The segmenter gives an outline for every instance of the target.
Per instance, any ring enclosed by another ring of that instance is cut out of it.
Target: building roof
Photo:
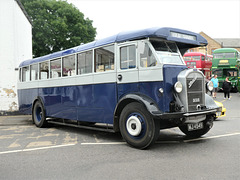
[[[32,22],[31,18],[29,16],[26,11],[24,7],[20,1],[21,0],[15,0],[19,6],[26,17],[31,25],[33,25]]]
[[[202,30],[199,34],[208,39],[209,40],[210,39],[215,42],[219,44],[219,42],[217,42],[215,38],[214,40],[213,38],[209,36],[205,33],[204,33]]]
[[[240,48],[240,38],[215,38],[214,40],[216,41],[224,48],[232,47],[233,48]]]
[[[168,41],[172,41],[176,42],[180,50],[181,51],[185,52],[186,50],[187,49],[203,45],[207,45],[208,43],[206,39],[200,35],[200,34],[180,29],[165,27],[162,28],[158,27],[154,27],[156,28],[151,28],[133,31],[124,32],[99,40],[82,45],[65,50],[57,52],[47,55],[33,59],[25,61],[20,64],[20,66],[25,66],[34,63],[56,58],[63,56],[72,54],[74,53],[92,49],[95,48],[109,44],[117,42],[122,42],[134,40],[144,39],[149,38],[153,38],[155,37],[168,40]]]

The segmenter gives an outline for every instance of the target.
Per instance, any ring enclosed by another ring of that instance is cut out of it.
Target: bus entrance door
[[[138,86],[138,72],[137,53],[137,43],[123,43],[118,46],[118,58],[117,58],[119,61],[117,71],[117,85],[118,99],[119,99],[123,96],[128,93],[134,92],[138,92],[139,87]]]

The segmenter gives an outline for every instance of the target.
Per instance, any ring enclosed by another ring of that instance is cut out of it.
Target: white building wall
[[[0,111],[14,111],[18,110],[17,91],[17,87],[18,71],[14,70],[17,68],[21,61],[32,58],[32,27],[22,10],[19,6],[15,0],[1,0],[0,3],[0,64]]]

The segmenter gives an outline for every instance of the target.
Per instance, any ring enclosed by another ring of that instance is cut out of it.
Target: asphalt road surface
[[[85,179],[122,179],[126,180],[143,179],[179,180],[183,179],[206,180],[234,180],[240,179],[240,95],[237,93],[231,93],[231,100],[223,100],[223,93],[218,93],[216,100],[222,102],[227,109],[227,115],[214,121],[214,126],[207,134],[200,138],[196,139],[187,139],[181,131],[177,128],[162,130],[156,144],[147,150],[138,150],[130,147],[124,142],[119,134],[82,129],[58,125],[52,125],[47,128],[38,128],[33,125],[31,120],[31,116],[0,116],[0,179]]]

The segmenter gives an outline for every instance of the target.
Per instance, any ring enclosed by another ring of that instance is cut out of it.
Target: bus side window
[[[120,57],[121,69],[129,69],[136,68],[136,49],[135,45],[131,45],[129,46],[121,47],[120,50]]]
[[[50,61],[51,73],[51,78],[54,78],[61,77],[61,59],[58,59]]]
[[[35,64],[30,66],[31,70],[31,81],[38,80],[38,64]]]
[[[83,74],[92,73],[92,63],[93,61],[92,50],[90,51],[84,52],[77,55],[78,65],[78,74]]]
[[[142,46],[139,46],[140,50],[139,48],[140,56],[140,63],[141,67],[149,67],[156,66],[157,62],[156,59],[153,54],[147,43],[143,43],[146,45]]]
[[[27,67],[23,67],[22,70],[22,81],[25,82],[30,81],[30,70],[28,65]]]
[[[102,72],[110,70],[114,70],[114,45],[109,46],[103,47],[102,47],[95,50],[95,72]]]
[[[40,79],[48,79],[49,77],[49,62],[48,61],[40,63]]]
[[[63,76],[72,76],[76,74],[75,67],[75,55],[69,55],[71,56],[64,57],[63,60]]]

